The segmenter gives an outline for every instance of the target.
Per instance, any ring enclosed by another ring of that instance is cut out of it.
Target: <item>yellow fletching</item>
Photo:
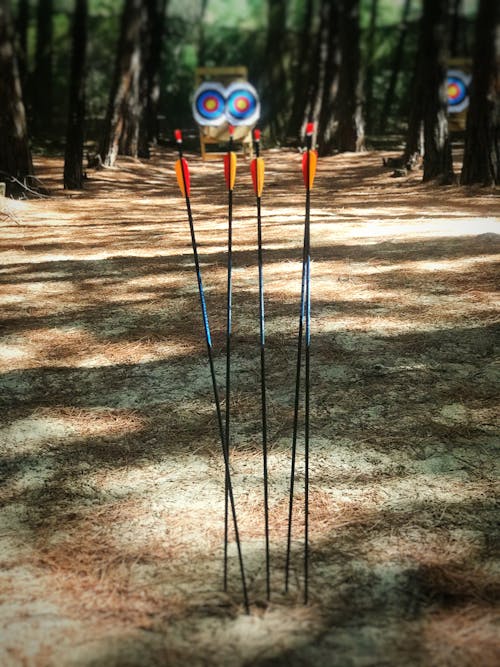
[[[264,162],[263,158],[257,156],[252,162],[251,167],[251,171],[253,183],[255,193],[259,198],[262,194],[264,183],[264,175],[265,171]]]
[[[187,195],[186,194],[186,188],[188,197],[190,193],[190,178],[188,166],[186,160],[183,158],[177,160],[175,164],[175,168],[177,180],[180,189],[183,196]]]
[[[236,174],[237,158],[235,152],[228,152],[224,157],[224,171],[226,183],[229,190],[233,190],[235,182]]]
[[[317,163],[317,152],[314,150],[310,150],[303,154],[302,167],[303,174],[304,180],[305,185],[311,190],[313,186]],[[309,177],[309,184],[308,181],[308,175]]]

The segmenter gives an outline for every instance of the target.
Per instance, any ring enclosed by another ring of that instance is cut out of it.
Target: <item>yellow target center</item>
[[[236,101],[236,107],[239,111],[243,111],[247,109],[248,107],[248,103],[246,99],[242,98]]]
[[[459,92],[458,87],[455,83],[453,83],[448,86],[448,96],[452,98],[456,97],[457,96]]]
[[[208,99],[210,100],[207,100],[205,105],[207,110],[209,111],[213,111],[217,107],[217,103],[216,100],[212,99]]]

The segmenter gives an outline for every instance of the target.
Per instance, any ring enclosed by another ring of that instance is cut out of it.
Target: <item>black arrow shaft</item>
[[[190,200],[186,183],[184,169],[182,168],[182,173],[186,206],[188,217],[198,288],[209,364],[213,391],[224,463],[227,494],[230,503],[240,568],[245,610],[249,614],[249,604],[244,565],[238,526],[236,509],[230,472],[228,452],[225,439],[219,395],[213,359],[212,345],[209,322],[199,260]],[[182,161],[182,151],[179,146],[179,156]]]

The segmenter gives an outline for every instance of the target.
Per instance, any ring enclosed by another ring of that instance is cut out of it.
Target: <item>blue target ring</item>
[[[196,99],[196,105],[198,113],[208,120],[213,120],[218,118],[224,111],[224,100],[220,94],[216,91],[205,91]]]
[[[452,113],[457,113],[464,110],[469,105],[469,90],[470,76],[458,70],[449,70],[447,76],[447,80],[446,84],[447,88],[448,111]]]
[[[243,120],[254,113],[256,106],[256,101],[253,95],[247,91],[242,91],[236,90],[229,98],[227,104],[227,110],[233,117],[239,120]]]
[[[260,105],[257,93],[251,84],[244,82],[235,82],[229,86],[227,90],[226,109],[226,116],[229,123],[236,126],[241,125],[251,125],[258,121],[260,114]]]
[[[196,91],[193,103],[193,114],[197,122],[201,125],[221,125],[225,120],[225,101],[224,88],[216,83],[202,83]]]

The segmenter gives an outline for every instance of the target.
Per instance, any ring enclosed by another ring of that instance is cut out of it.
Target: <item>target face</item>
[[[225,120],[225,91],[224,87],[216,83],[207,82],[201,84],[196,91],[193,102],[193,114],[196,121],[201,125],[208,125],[217,126],[222,124]]]
[[[228,87],[226,91],[226,106],[225,111],[228,122],[234,126],[243,125],[247,126],[256,123],[260,115],[260,105],[257,93],[253,86],[246,82],[235,82]]]
[[[463,72],[458,70],[449,70],[447,74],[447,85],[448,111],[451,113],[457,113],[467,108],[469,104],[469,93],[468,89],[471,77],[467,75]]]

